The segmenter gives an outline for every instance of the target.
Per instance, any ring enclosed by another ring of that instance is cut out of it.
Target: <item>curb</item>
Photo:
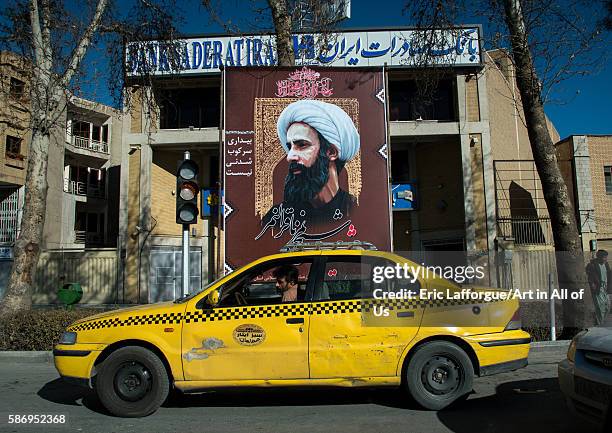
[[[53,356],[52,351],[0,351],[0,363],[8,362],[31,363],[53,363]],[[530,353],[540,353],[557,351],[562,350],[566,350],[570,342],[569,340],[564,340],[560,341],[552,341],[530,342]]]
[[[540,353],[560,351],[565,351],[569,348],[570,340],[562,340],[560,341],[548,341],[530,342],[530,353]]]
[[[53,356],[52,351],[0,351],[0,363],[7,363],[11,362],[16,363],[53,363]]]
[[[530,344],[529,361],[529,365],[546,364],[556,364],[560,361],[566,358],[567,351],[571,340],[562,340],[560,341],[547,341],[533,342]]]

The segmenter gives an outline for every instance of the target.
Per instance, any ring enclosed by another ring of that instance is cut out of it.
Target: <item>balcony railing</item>
[[[79,230],[74,230],[75,238],[75,244],[86,244],[94,246],[97,245],[102,245],[104,242],[104,238],[103,233],[83,231]]]
[[[98,186],[89,185],[84,182],[70,181],[66,179],[64,181],[64,191],[71,194],[90,197],[97,198],[105,198],[105,189],[103,183]]]
[[[108,143],[100,141],[95,140],[91,140],[88,138],[75,135],[72,135],[72,143],[75,147],[97,152],[108,154],[109,150]]]
[[[505,238],[513,238],[516,245],[554,245],[552,229],[550,218],[546,217],[521,217],[517,218],[505,217],[497,217],[497,224],[498,236]]]

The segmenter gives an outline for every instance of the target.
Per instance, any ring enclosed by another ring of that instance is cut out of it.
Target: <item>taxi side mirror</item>
[[[213,307],[217,305],[219,301],[220,296],[219,295],[219,290],[213,290],[205,297],[205,301],[206,303],[209,307]]]

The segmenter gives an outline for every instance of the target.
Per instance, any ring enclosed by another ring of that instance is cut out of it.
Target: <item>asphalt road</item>
[[[533,355],[528,367],[515,372],[476,379],[473,393],[468,400],[452,408],[438,412],[423,411],[410,402],[400,391],[385,389],[372,390],[358,389],[323,390],[262,390],[213,392],[188,396],[175,396],[154,414],[146,418],[136,419],[121,419],[108,415],[98,401],[94,393],[63,383],[52,365],[43,363],[21,364],[9,362],[0,365],[0,432],[52,432],[56,431],[87,432],[292,432],[463,432],[468,433],[589,432],[588,426],[574,420],[566,408],[557,383],[556,363],[564,357],[564,349]],[[8,424],[8,414],[44,414],[65,415],[67,421],[61,425],[23,425]]]

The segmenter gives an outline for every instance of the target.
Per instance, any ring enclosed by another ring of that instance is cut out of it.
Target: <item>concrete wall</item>
[[[138,302],[138,276],[139,254],[139,231],[136,229],[140,222],[140,150],[135,150],[129,156],[129,162],[127,214],[126,253],[126,274],[125,289],[128,302]]]
[[[487,250],[487,241],[486,198],[485,179],[482,143],[482,134],[472,134],[472,144],[470,148],[470,153],[472,173],[472,186],[474,214],[477,216],[474,223],[476,250]]]
[[[64,186],[64,167],[66,113],[64,113],[53,130],[50,141],[47,174],[47,181],[48,185],[47,196],[47,201],[42,249],[49,249],[59,248],[63,246],[62,232],[66,233],[66,228],[62,229],[62,224],[67,224],[62,211],[67,210],[66,207],[62,206],[65,194],[63,190]],[[72,218],[74,222],[74,216]]]
[[[481,120],[480,111],[480,102],[478,92],[478,85],[479,81],[477,77],[470,76],[470,79],[466,83],[466,93],[467,117],[468,122],[477,122]]]

